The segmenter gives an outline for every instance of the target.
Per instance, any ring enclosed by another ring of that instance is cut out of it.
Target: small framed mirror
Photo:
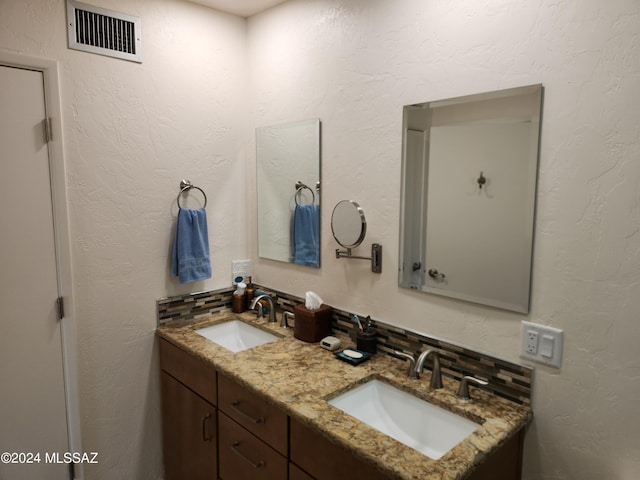
[[[358,247],[363,241],[366,234],[366,219],[363,211],[357,202],[349,200],[342,200],[335,206],[332,214],[331,225],[333,235],[336,241],[343,247],[348,249]]]

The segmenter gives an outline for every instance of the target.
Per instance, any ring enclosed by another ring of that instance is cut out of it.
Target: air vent
[[[141,19],[133,16],[103,9],[71,0],[67,0],[67,16],[69,48],[118,58],[141,63]]]

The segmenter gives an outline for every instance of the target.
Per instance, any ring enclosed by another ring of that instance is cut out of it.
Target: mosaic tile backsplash
[[[173,320],[190,320],[226,311],[230,309],[234,288],[230,287],[229,288],[220,290],[188,294],[172,297],[164,298],[157,300],[157,315],[158,325],[162,325]]]
[[[402,351],[416,356],[426,348],[434,348],[439,351],[442,374],[459,381],[463,376],[470,375],[487,380],[490,385],[481,388],[503,398],[525,405],[530,405],[533,376],[533,368],[514,363],[485,353],[481,353],[447,340],[432,337],[374,320],[377,329],[378,352],[394,356],[394,351]],[[174,320],[191,320],[230,310],[233,290],[231,286],[225,289],[177,296],[157,300],[157,313],[159,326]],[[305,302],[302,298],[283,292],[256,285],[257,289],[265,291],[276,297],[276,302],[278,313],[285,311],[293,312],[295,306]],[[332,331],[345,333],[355,339],[355,329],[351,320],[353,313],[333,308]],[[431,369],[428,362],[426,368]]]

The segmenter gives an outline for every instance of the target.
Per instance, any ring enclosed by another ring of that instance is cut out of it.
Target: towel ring
[[[298,202],[298,196],[303,189],[306,189],[310,191],[312,195],[312,200],[311,204],[315,204],[315,195],[312,189],[305,184],[300,181],[299,181],[295,184],[296,192],[294,197],[296,205],[300,205]]]
[[[180,204],[180,196],[184,193],[192,189],[196,189],[200,191],[204,198],[204,207],[208,206],[207,205],[207,197],[204,191],[199,187],[195,186],[188,180],[182,180],[180,183],[180,192],[177,197],[177,204],[179,208],[182,208]]]

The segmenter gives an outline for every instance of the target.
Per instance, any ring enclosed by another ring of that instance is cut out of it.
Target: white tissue
[[[241,282],[236,285],[237,287],[237,288],[234,292],[235,295],[243,295],[247,286],[245,283]]]
[[[305,307],[309,310],[315,310],[319,309],[323,302],[321,298],[315,293],[311,291],[305,292]]]

